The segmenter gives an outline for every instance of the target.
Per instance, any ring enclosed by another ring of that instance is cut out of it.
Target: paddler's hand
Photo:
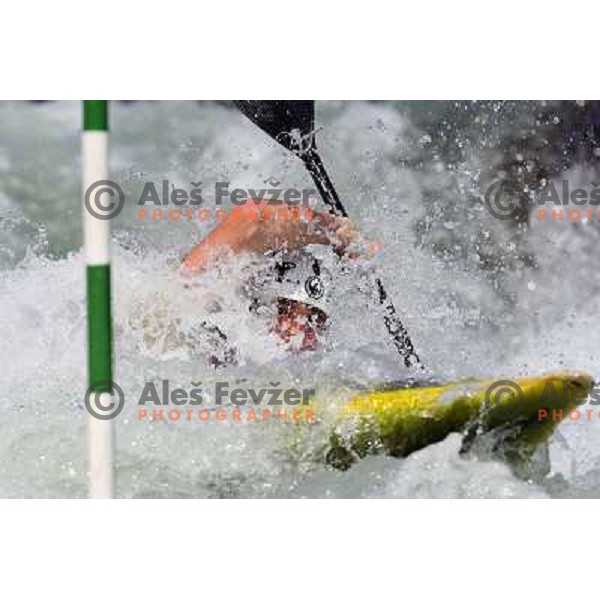
[[[367,241],[362,238],[353,224],[347,217],[343,217],[326,214],[320,214],[320,218],[330,219],[329,228],[333,236],[330,242],[335,252],[340,256],[345,256],[352,259],[356,259],[363,256],[372,256],[378,252],[381,248],[381,244],[377,242]]]
[[[189,274],[200,272],[209,266],[214,259],[224,255],[248,252],[259,254],[285,249],[289,251],[297,250],[311,244],[319,244],[331,246],[338,255],[353,258],[376,252],[380,247],[376,244],[370,244],[360,250],[358,246],[359,236],[355,227],[348,218],[314,211],[305,207],[292,207],[288,205],[272,206],[265,202],[257,205],[249,202],[243,206],[235,207],[226,220],[218,224],[207,237],[194,247],[185,257],[182,264],[182,273]]]

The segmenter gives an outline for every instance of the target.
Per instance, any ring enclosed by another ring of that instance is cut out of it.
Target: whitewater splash
[[[365,266],[378,269],[426,364],[442,378],[528,375],[560,369],[583,369],[597,376],[599,342],[595,320],[600,311],[593,251],[598,233],[594,224],[534,222],[524,238],[494,219],[471,197],[485,158],[473,148],[459,164],[452,163],[410,111],[401,105],[354,103],[319,103],[320,141],[323,157],[350,214],[365,238],[383,242],[383,250]],[[86,495],[84,393],[86,385],[84,286],[79,189],[79,105],[75,103],[27,104],[0,104],[0,265],[0,349],[4,357],[0,388],[3,418],[0,427],[0,497],[82,497]],[[290,356],[268,332],[267,320],[250,314],[245,296],[237,291],[243,282],[244,260],[204,276],[186,287],[175,269],[183,253],[207,232],[209,222],[138,222],[135,206],[128,205],[114,224],[113,282],[114,286],[115,378],[130,397],[137,397],[145,382],[166,380],[188,389],[192,381],[212,382],[225,378],[241,386],[258,387],[274,380],[289,386],[360,389],[405,376],[365,293],[359,291],[361,265],[340,266],[331,325],[323,349],[311,356]],[[343,474],[291,459],[282,447],[276,424],[205,423],[200,427],[183,423],[138,423],[134,406],[127,404],[117,423],[117,490],[121,497],[481,497],[596,496],[600,490],[600,447],[596,441],[597,423],[565,423],[551,445],[553,476],[537,484],[517,480],[503,463],[459,459],[460,435],[401,460],[372,456]],[[232,181],[232,186],[250,188],[274,175],[286,187],[311,187],[301,165],[228,106],[214,103],[115,103],[112,108],[113,179],[122,182],[128,197],[138,197],[144,181]],[[178,342],[209,317],[238,350],[237,364],[215,371],[202,357],[213,341],[202,337],[193,345]],[[578,164],[566,175],[585,184],[596,174]],[[505,257],[493,271],[481,263],[482,245],[490,255]],[[464,143],[465,130],[457,130],[457,143]]]

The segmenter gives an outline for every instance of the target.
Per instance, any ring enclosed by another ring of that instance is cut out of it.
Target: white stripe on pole
[[[112,420],[101,420],[94,417],[90,414],[88,418],[88,461],[89,499],[111,499],[114,495],[114,476],[113,472],[114,450],[114,426]],[[92,406],[97,406],[101,401],[102,392],[92,394]]]
[[[84,131],[82,141],[83,163],[83,191],[84,195],[90,186],[96,182],[108,179],[108,133],[104,131]],[[109,247],[110,233],[110,219],[104,220],[96,218],[84,207],[84,233],[85,259],[87,265],[104,265],[109,263],[110,257]],[[91,193],[92,207],[97,202],[102,202],[105,197]]]

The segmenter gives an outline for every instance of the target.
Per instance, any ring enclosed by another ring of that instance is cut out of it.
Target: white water
[[[597,290],[600,280],[593,258],[598,226],[533,221],[525,243],[538,262],[534,269],[514,261],[514,235],[486,213],[482,204],[467,199],[469,186],[491,155],[472,150],[461,164],[450,169],[443,156],[423,167],[401,167],[400,159],[417,160],[430,142],[402,105],[355,103],[320,103],[318,117],[324,128],[319,139],[324,159],[352,218],[366,237],[383,242],[383,251],[373,260],[406,323],[422,358],[441,377],[532,374],[562,369],[583,369],[596,376],[600,338],[595,321],[600,312]],[[83,393],[86,387],[84,287],[79,190],[79,107],[78,103],[26,104],[1,103],[0,112],[0,349],[3,357],[0,381],[0,497],[78,497],[86,495]],[[232,290],[243,264],[205,277],[191,289],[184,288],[174,269],[182,253],[208,229],[206,223],[138,222],[131,202],[114,223],[114,263],[115,378],[130,398],[138,398],[145,381],[168,380],[189,390],[191,380],[209,384],[217,379],[260,387],[272,380],[299,387],[367,386],[404,377],[376,317],[367,311],[365,298],[353,292],[352,274],[340,278],[327,346],[314,356],[289,357]],[[137,423],[134,404],[129,402],[117,421],[118,495],[124,497],[486,497],[595,496],[600,489],[599,421],[563,424],[551,447],[553,476],[539,484],[520,481],[500,462],[459,459],[460,436],[454,435],[403,460],[372,456],[343,474],[310,464],[295,464],[282,452],[276,426],[230,423]],[[217,180],[230,180],[233,187],[260,187],[267,177],[276,176],[285,187],[312,187],[301,166],[236,112],[221,104],[163,103],[112,104],[112,177],[122,184],[130,200],[140,193],[143,181],[168,179],[181,188],[201,179],[206,190]],[[152,316],[165,297],[168,320],[179,319],[183,330],[209,314],[239,348],[240,364],[215,373],[198,357],[176,348],[146,343],[136,323]],[[479,268],[474,256],[482,234],[494,252],[512,259],[493,273]],[[460,260],[443,260],[430,249],[438,241],[466,248]],[[436,227],[422,230],[430,214],[432,189],[440,194]],[[595,174],[576,166],[568,176],[589,183]]]

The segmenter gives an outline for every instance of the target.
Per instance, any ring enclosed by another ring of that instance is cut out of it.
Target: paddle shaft
[[[383,308],[385,326],[394,344],[406,367],[422,369],[424,368],[416,352],[407,330],[398,315],[395,307],[388,295],[380,278],[376,276],[374,280],[378,295],[378,302]],[[346,218],[348,215],[330,179],[319,155],[314,147],[306,152],[300,155],[318,190],[325,203],[330,207],[332,213]]]
[[[348,217],[348,214],[341,202],[333,185],[328,175],[319,155],[313,148],[300,156],[311,176],[320,194],[324,201],[331,209],[332,213],[339,216]]]

